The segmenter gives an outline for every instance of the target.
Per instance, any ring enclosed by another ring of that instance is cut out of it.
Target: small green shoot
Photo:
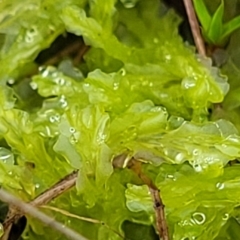
[[[240,27],[240,16],[238,16],[226,23],[223,23],[224,5],[224,1],[222,0],[221,3],[215,12],[213,16],[210,15],[208,10],[206,6],[205,5],[204,0],[193,0],[195,9],[199,20],[202,26],[202,32],[205,39],[209,44],[217,46],[224,46],[229,38],[230,34]]]

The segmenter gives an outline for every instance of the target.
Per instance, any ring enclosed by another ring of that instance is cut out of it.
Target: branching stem
[[[31,216],[36,218],[45,224],[55,229],[65,235],[68,239],[77,240],[87,240],[87,239],[71,229],[64,225],[49,217],[45,214],[41,212],[30,204],[29,203],[25,203],[19,199],[13,196],[13,195],[2,189],[0,189],[0,199],[5,202],[13,206],[16,210],[21,215],[20,213],[25,213]]]

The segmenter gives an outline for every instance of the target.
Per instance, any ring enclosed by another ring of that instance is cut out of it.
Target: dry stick
[[[168,228],[164,211],[164,205],[161,198],[159,189],[157,188],[150,178],[143,173],[142,174],[141,167],[141,162],[136,160],[132,158],[128,163],[128,167],[134,171],[139,177],[148,187],[152,197],[154,204],[155,213],[156,217],[156,224],[159,235],[163,240],[170,240],[169,235]]]
[[[81,61],[81,60],[86,52],[90,49],[90,46],[85,45],[81,48],[80,49],[77,54],[73,61],[73,62],[75,66],[79,64]]]
[[[206,51],[204,43],[200,30],[197,18],[195,12],[192,2],[192,0],[183,0],[188,17],[188,18],[193,36],[194,40],[198,53],[202,55],[202,56],[206,56]]]
[[[13,195],[2,189],[0,189],[0,199],[5,202],[16,207],[22,212],[32,216],[36,218],[45,224],[55,229],[65,235],[68,239],[77,240],[88,240],[76,232],[64,225],[49,217],[45,214],[41,212],[34,207],[29,204],[25,203],[19,199],[13,196]]]
[[[164,211],[164,205],[160,195],[160,190],[150,187],[149,186],[149,190],[151,194],[152,198],[154,202],[155,213],[157,221],[157,228],[160,229],[162,239],[164,240],[168,240],[170,239],[169,237],[168,228]]]
[[[39,206],[45,205],[55,198],[56,198],[74,186],[76,182],[77,178],[78,171],[76,170],[66,176],[58,182],[31,201],[28,205],[36,207],[41,207]],[[1,240],[7,240],[13,223],[21,218],[24,214],[24,212],[14,207],[11,207],[8,214],[6,219],[3,224],[4,228],[4,234]],[[120,237],[124,238],[122,235],[115,230],[111,228],[106,224],[98,220],[95,220],[95,223],[100,223],[107,227],[108,228]],[[86,220],[84,221],[89,221],[89,218],[79,217],[79,219]],[[57,208],[51,207],[48,206],[49,209],[55,209],[55,212]],[[62,213],[67,213],[67,212],[61,209]],[[72,214],[71,217],[75,217],[76,219],[76,216]]]
[[[73,171],[73,172],[69,174],[62,179],[51,187],[38,196],[33,200],[28,203],[32,206],[37,207],[48,203],[52,200],[60,195],[64,192],[68,190],[75,185],[77,177],[78,171]],[[4,230],[4,234],[1,239],[2,240],[7,240],[13,223],[17,221],[24,215],[23,212],[19,211],[20,210],[13,207],[10,207],[9,211],[5,220],[3,224]]]

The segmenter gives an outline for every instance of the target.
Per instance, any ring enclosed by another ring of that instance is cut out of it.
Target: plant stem
[[[17,210],[19,212],[25,213],[31,216],[36,218],[45,224],[55,229],[65,235],[68,239],[77,240],[87,240],[87,239],[71,229],[64,225],[49,217],[45,214],[41,212],[30,204],[26,203],[15,197],[13,195],[2,189],[0,189],[0,199],[10,205],[14,206]]]
[[[134,171],[143,182],[143,183],[147,185],[151,194],[153,202],[155,212],[156,220],[157,232],[158,230],[159,235],[162,239],[163,240],[170,240],[169,235],[168,228],[164,211],[164,205],[160,195],[160,191],[159,190],[148,176],[145,175],[141,170],[141,162],[136,160],[133,158],[129,161],[128,166],[129,168]]]
[[[193,36],[196,47],[199,54],[203,56],[206,56],[206,51],[204,43],[200,30],[197,18],[195,12],[192,2],[192,0],[183,0],[188,17],[189,22]]]

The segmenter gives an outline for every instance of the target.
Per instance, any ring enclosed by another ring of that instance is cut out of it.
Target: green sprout
[[[210,15],[208,10],[204,2],[204,0],[193,0],[195,9],[199,20],[202,26],[202,32],[205,39],[208,43],[217,46],[222,46],[226,43],[228,39],[230,34],[238,28],[240,27],[240,16],[238,16],[231,20],[226,23],[223,23],[224,5],[224,1],[222,0],[221,3],[213,15],[213,16]]]

